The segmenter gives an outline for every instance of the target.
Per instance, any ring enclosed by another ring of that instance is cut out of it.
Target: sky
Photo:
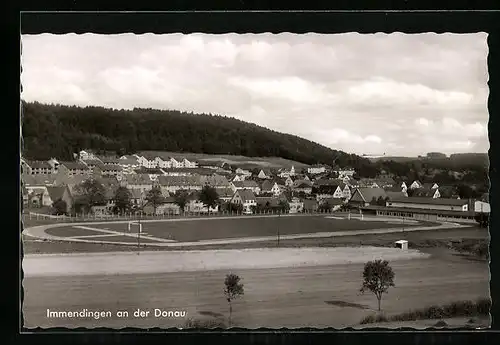
[[[254,123],[281,132],[294,134],[332,148],[362,155],[413,156],[434,152],[487,152],[489,147],[487,98],[489,93],[487,63],[487,33],[467,34],[359,34],[355,33],[332,35],[283,33],[279,34],[231,34],[219,35],[197,34],[140,35],[130,34],[113,35],[77,34],[57,35],[47,34],[22,36],[22,100],[85,106],[90,105],[127,109],[136,107],[179,110],[223,115]]]

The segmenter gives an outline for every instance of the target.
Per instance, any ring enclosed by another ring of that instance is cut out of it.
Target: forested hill
[[[334,150],[308,140],[293,135],[280,133],[257,125],[222,116],[208,114],[195,114],[169,110],[140,109],[126,110],[117,110],[98,107],[86,107],[51,105],[23,102],[23,120],[24,156],[29,159],[48,159],[52,157],[63,159],[71,159],[73,153],[86,148],[98,151],[113,151],[119,154],[153,150],[162,151],[241,155],[252,157],[280,157],[308,164],[332,164],[333,159],[338,157],[336,163],[342,166],[350,166],[367,170],[367,174],[376,173],[368,159]]]

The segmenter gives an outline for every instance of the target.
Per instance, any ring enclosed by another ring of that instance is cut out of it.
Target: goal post
[[[143,226],[140,222],[136,221],[132,221],[128,222],[128,231],[130,234],[132,226],[134,225],[138,226],[138,233],[142,233],[142,226]]]

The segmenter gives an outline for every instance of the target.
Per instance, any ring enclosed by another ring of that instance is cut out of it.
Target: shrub
[[[386,322],[388,321],[387,317],[383,314],[370,314],[361,320],[360,324],[366,324],[377,323]]]
[[[390,321],[412,321],[428,319],[438,319],[460,317],[469,317],[482,315],[486,316],[490,314],[491,304],[491,299],[487,298],[482,298],[475,301],[459,301],[440,306],[434,305],[426,308],[413,310],[404,313],[393,315],[388,319],[384,316],[382,316],[385,320],[381,321],[377,320],[377,315],[370,315],[361,320],[361,324]]]

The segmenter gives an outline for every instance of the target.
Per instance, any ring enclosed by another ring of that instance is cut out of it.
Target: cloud
[[[310,34],[209,35],[199,34],[143,35],[126,34],[118,35],[73,34],[63,35],[22,35],[23,100],[82,105],[97,105],[119,108],[150,107],[227,115],[279,131],[301,136],[334,148],[356,153],[379,151],[397,155],[414,155],[442,149],[473,150],[487,148],[489,144],[487,136],[487,53],[486,34],[430,34],[406,35],[402,33],[365,35],[355,34],[330,35]]]
[[[282,99],[289,102],[306,103],[328,102],[332,97],[323,91],[322,87],[311,83],[298,77],[287,77],[276,79],[264,79],[235,77],[228,80],[228,84],[234,86],[244,89],[254,97],[261,98]]]
[[[478,138],[487,136],[488,132],[486,126],[478,122],[474,123],[462,124],[457,119],[447,117],[442,119],[442,132],[451,135],[455,135],[457,134],[463,137],[470,138]]]
[[[409,84],[383,78],[372,78],[374,79],[363,82],[348,89],[347,93],[353,101],[365,103],[375,103],[379,105],[402,105],[406,106],[421,105],[443,105],[450,104],[454,106],[467,105],[471,103],[473,99],[473,95],[468,93],[450,90],[436,90],[421,84]]]

